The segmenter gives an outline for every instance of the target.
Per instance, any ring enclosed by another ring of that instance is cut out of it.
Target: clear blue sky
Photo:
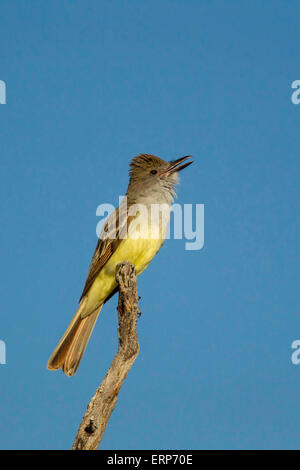
[[[169,240],[138,282],[142,315],[138,322],[141,352],[122,389],[101,445],[106,449],[207,449],[300,448],[299,418],[300,367],[291,363],[291,342],[300,337],[299,268],[299,177],[300,105],[291,104],[291,83],[300,77],[299,46],[299,1],[113,0],[36,1],[8,0],[1,2],[0,53],[0,79],[7,83],[7,105],[0,105],[1,205],[1,304],[0,337],[7,345],[7,365],[0,365],[0,449],[70,449],[86,406],[109,366],[117,346],[116,297],[103,310],[77,375],[72,378],[45,370],[48,357],[75,311],[96,242],[96,208],[101,202],[117,204],[119,194],[126,192],[128,161],[139,152],[153,153],[170,160],[191,153],[196,162],[182,174],[178,202],[205,204],[205,247],[199,251],[185,251],[183,240]]]

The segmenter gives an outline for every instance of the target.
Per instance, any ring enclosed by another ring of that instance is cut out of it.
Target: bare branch
[[[139,346],[136,329],[137,317],[140,313],[138,305],[138,299],[135,269],[133,265],[129,263],[121,263],[116,278],[119,285],[118,315],[119,323],[119,344],[118,351],[115,356],[112,363],[103,380],[89,404],[78,430],[72,449],[75,450],[93,450],[97,449],[105,431],[108,421],[117,401],[118,394],[123,382],[139,353]]]

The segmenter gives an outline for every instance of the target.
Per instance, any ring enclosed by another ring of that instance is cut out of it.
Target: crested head
[[[132,159],[129,166],[130,181],[136,181],[143,182],[148,181],[153,184],[169,177],[172,182],[176,185],[178,178],[177,174],[175,173],[168,175],[163,176],[162,174],[168,170],[170,163],[166,161],[159,157],[153,155],[147,154],[140,154]]]
[[[179,180],[178,175],[178,171],[179,171],[187,166],[192,162],[179,166],[179,164],[190,157],[184,157],[174,161],[166,161],[156,156],[148,154],[141,154],[131,159],[129,172],[130,178],[127,194],[134,191],[138,195],[146,197],[155,193],[157,198],[171,202],[176,195],[175,191],[175,187]]]

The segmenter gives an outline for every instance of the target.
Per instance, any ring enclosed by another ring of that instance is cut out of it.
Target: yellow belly
[[[142,238],[131,238],[129,237],[122,240],[114,254],[110,258],[100,272],[90,289],[87,295],[87,302],[82,317],[86,316],[93,312],[96,308],[101,306],[117,285],[116,278],[116,270],[118,265],[122,262],[127,261],[133,263],[136,269],[137,275],[141,274],[148,265],[160,248],[163,241],[161,238],[157,239],[153,238],[148,239]]]

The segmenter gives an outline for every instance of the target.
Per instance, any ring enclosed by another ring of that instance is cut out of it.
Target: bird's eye
[[[157,170],[154,169],[149,172],[154,175],[157,174]]]

